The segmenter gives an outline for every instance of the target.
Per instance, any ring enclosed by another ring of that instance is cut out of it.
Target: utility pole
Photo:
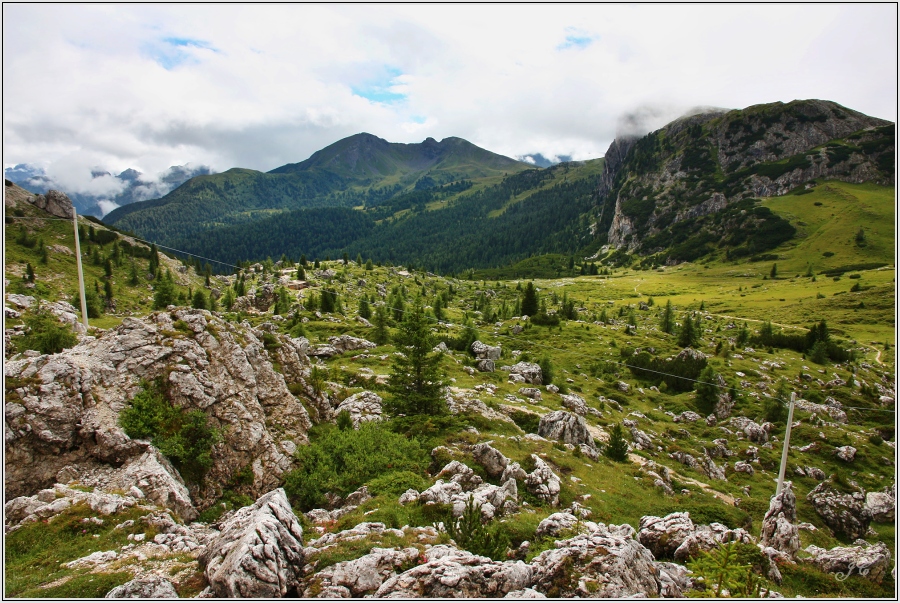
[[[81,311],[82,313],[82,321],[86,330],[89,328],[86,301],[82,264],[82,258],[80,250],[79,230],[77,220],[77,212],[73,203],[73,218],[75,242],[75,247],[77,266],[79,285]]]
[[[786,431],[783,447],[780,470],[777,483],[776,496],[781,493],[783,486],[791,432],[794,406],[796,396],[795,392],[792,392],[790,402]]]

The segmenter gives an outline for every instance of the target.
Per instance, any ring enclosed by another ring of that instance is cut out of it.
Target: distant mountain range
[[[550,160],[533,154],[526,162],[503,157],[458,138],[398,145],[364,132],[336,142],[304,160],[265,173],[239,168],[191,179],[161,198],[123,206],[106,215],[105,222],[172,247],[229,262],[306,254],[309,258],[350,254],[448,272],[502,266],[537,254],[560,253],[618,262],[637,255],[648,266],[689,261],[714,253],[738,259],[772,249],[795,235],[795,228],[784,218],[759,205],[758,199],[805,191],[826,179],[891,185],[894,181],[894,124],[825,101],[811,100],[759,105],[740,110],[711,110],[679,119],[646,136],[615,139],[603,159],[534,167]]]
[[[50,189],[65,191],[80,214],[101,217],[117,207],[154,198],[167,193],[195,176],[211,174],[212,170],[207,166],[195,166],[190,164],[179,166],[172,166],[156,177],[147,176],[134,169],[128,169],[116,175],[103,170],[94,170],[91,175],[93,179],[109,177],[119,181],[110,188],[119,189],[115,194],[93,194],[71,191],[69,187],[56,181],[45,173],[41,167],[26,164],[19,164],[13,167],[4,169],[5,178],[23,188],[35,193],[44,194]]]

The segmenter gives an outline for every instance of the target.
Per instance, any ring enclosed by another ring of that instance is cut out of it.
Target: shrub
[[[542,373],[542,383],[545,385],[553,383],[554,374],[552,361],[549,356],[545,356],[538,363],[541,369]]]
[[[516,410],[511,413],[510,417],[517,426],[527,433],[537,433],[538,426],[540,421],[540,416],[535,414],[525,412]]]
[[[622,427],[619,423],[611,427],[609,440],[603,451],[605,455],[612,460],[618,462],[623,462],[627,460],[628,445],[624,437]]]
[[[716,383],[718,375],[711,366],[706,366],[700,373],[696,387],[696,392],[695,403],[698,410],[704,416],[712,413],[718,400],[719,391]]]
[[[460,518],[454,519],[452,515],[447,517],[444,523],[446,531],[456,542],[459,547],[477,555],[485,556],[498,561],[505,560],[505,553],[509,542],[508,537],[497,529],[482,523],[480,505],[476,504],[474,497],[470,497]]]
[[[221,436],[217,430],[209,426],[207,416],[200,410],[187,411],[180,407],[174,406],[164,395],[161,383],[143,384],[144,389],[133,398],[130,403],[119,415],[119,423],[128,436],[135,439],[149,439],[172,463],[187,482],[200,483],[212,462],[211,453],[213,445],[219,441]]]
[[[77,338],[74,333],[69,327],[61,325],[52,314],[45,312],[38,312],[23,319],[29,331],[22,339],[18,349],[25,350],[36,350],[44,354],[60,353],[63,349],[73,347],[77,342]]]
[[[342,431],[330,425],[323,425],[319,427],[310,445],[299,448],[296,454],[299,467],[285,475],[285,490],[293,503],[304,510],[320,507],[325,503],[325,493],[331,492],[344,496],[379,476],[404,471],[421,474],[429,464],[428,454],[416,438],[410,438],[391,432],[384,426],[371,422],[363,422],[358,430]]]
[[[414,489],[421,492],[431,486],[430,482],[421,475],[410,471],[398,471],[378,476],[371,480],[366,484],[371,494],[375,496],[382,495],[390,496],[394,498],[398,497],[409,489]]]
[[[751,563],[745,562],[746,552],[751,546],[756,554],[760,553],[755,546],[735,542],[731,542],[712,551],[702,553],[695,559],[686,565],[696,576],[695,580],[699,585],[703,595],[708,596],[720,597],[726,588],[732,597],[747,597],[756,598],[768,596],[768,589],[764,587],[764,582],[759,577],[759,570]]]

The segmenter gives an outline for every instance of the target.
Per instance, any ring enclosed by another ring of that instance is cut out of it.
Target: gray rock
[[[641,450],[652,450],[654,447],[651,437],[649,435],[633,426],[629,428],[630,430],[634,447]]]
[[[139,319],[126,317],[120,325],[59,354],[41,356],[5,363],[4,375],[25,381],[22,386],[7,392],[5,488],[7,497],[32,494],[54,483],[64,467],[79,466],[79,480],[88,487],[129,489],[134,485],[157,504],[170,504],[187,521],[196,515],[190,508],[204,508],[220,498],[223,488],[244,466],[253,468],[247,494],[257,495],[279,485],[283,473],[292,468],[293,459],[284,453],[281,442],[306,443],[306,432],[311,424],[302,403],[287,390],[286,376],[297,382],[309,373],[307,358],[299,355],[287,336],[275,335],[282,347],[272,352],[282,372],[274,371],[273,359],[252,330],[220,319],[205,310],[174,309]],[[212,463],[202,483],[188,497],[181,478],[147,442],[129,438],[118,424],[118,414],[140,390],[141,379],[150,382],[162,378],[168,398],[178,407],[203,411],[223,438],[211,451]],[[175,321],[182,321],[191,333],[187,336],[174,327]],[[11,417],[12,403],[25,411]]]
[[[762,444],[768,441],[770,432],[772,427],[771,423],[758,424],[746,417],[740,416],[731,418],[730,424],[742,431],[749,440],[755,442]]]
[[[284,597],[299,587],[304,561],[302,529],[291,508],[283,489],[279,488],[261,497],[251,506],[240,509],[228,520],[222,524],[220,534],[200,557],[200,561],[205,567],[205,574],[212,590],[219,597],[271,598]]]
[[[144,599],[151,598],[156,598],[177,599],[178,595],[172,582],[162,576],[149,576],[142,578],[134,579],[120,586],[114,588],[106,594],[105,598],[123,599],[132,598]]]
[[[343,411],[347,411],[352,419],[354,429],[358,429],[362,422],[382,420],[382,398],[373,392],[369,391],[364,391],[352,395],[342,401],[334,411],[335,416]]]
[[[557,440],[564,443],[575,445],[584,444],[595,448],[594,440],[587,428],[584,418],[580,416],[564,411],[553,411],[543,416],[539,422],[538,435],[545,438]]]
[[[570,395],[562,395],[561,397],[563,406],[567,408],[576,414],[584,417],[588,412],[588,408],[585,403],[584,399],[576,395],[572,394]]]
[[[698,468],[698,463],[696,458],[689,454],[681,451],[677,451],[670,454],[670,457],[682,464],[687,466],[691,468]]]
[[[478,359],[496,361],[494,360],[499,360],[501,353],[501,346],[490,346],[479,341],[474,341],[470,348],[473,353]]]
[[[509,593],[527,588],[532,583],[532,568],[521,561],[498,562],[447,546],[435,546],[426,553],[427,562],[387,580],[375,593],[375,598],[501,598]]]
[[[501,367],[501,370],[510,372],[511,375],[519,375],[523,378],[525,383],[536,385],[542,385],[542,372],[540,366],[534,363],[520,362],[514,365]]]
[[[692,411],[685,411],[673,417],[673,421],[677,423],[680,422],[696,422],[702,420],[702,417],[698,414]]]
[[[356,559],[335,564],[316,573],[304,593],[304,597],[312,597],[314,592],[321,589],[335,589],[334,592],[339,592],[338,588],[346,589],[349,597],[360,597],[373,594],[386,580],[396,576],[401,567],[418,558],[420,553],[417,548],[393,549],[375,547],[370,553]],[[315,595],[322,599],[322,593]]]
[[[557,506],[559,503],[560,479],[544,461],[536,455],[532,454],[531,459],[535,462],[535,467],[534,471],[526,476],[526,489],[531,493],[552,506]]]
[[[71,200],[62,192],[55,190],[50,190],[44,195],[37,195],[27,199],[30,203],[54,216],[61,218],[72,219],[74,215],[74,209]]]
[[[745,461],[736,461],[734,464],[734,468],[735,472],[742,472],[752,476],[756,472],[753,468],[752,464]]]
[[[580,522],[579,518],[572,514],[567,512],[558,512],[552,514],[540,522],[535,532],[535,538],[541,538],[545,536],[557,537],[564,531],[571,530]]]
[[[448,479],[452,482],[458,484],[465,490],[471,490],[481,485],[483,480],[471,468],[459,461],[454,460],[447,464],[436,476],[437,478]]]
[[[887,488],[882,492],[867,492],[865,505],[871,514],[874,522],[881,523],[894,523],[896,503],[895,490],[895,484],[892,488]]]
[[[661,591],[660,572],[649,550],[633,539],[634,529],[627,525],[619,526],[599,524],[596,530],[558,542],[556,548],[542,552],[532,562],[534,575],[531,586],[549,597],[619,598],[630,597],[658,597]]]
[[[542,395],[539,389],[535,388],[527,388],[523,387],[518,390],[518,393],[528,398],[537,402],[542,401]]]
[[[474,460],[483,466],[488,476],[494,478],[501,476],[509,463],[509,460],[499,451],[494,448],[488,443],[482,443],[473,445],[472,452]]]
[[[841,460],[845,462],[852,462],[855,458],[856,453],[857,449],[852,446],[846,445],[848,446],[842,446],[835,449],[835,455]]]
[[[811,556],[807,561],[825,572],[836,576],[840,579],[844,579],[855,573],[875,583],[881,583],[886,572],[892,565],[890,552],[884,543],[878,542],[872,545],[863,541],[856,541],[855,546],[845,547],[837,547],[827,550],[811,545],[805,549]]]
[[[500,482],[504,483],[511,479],[519,481],[525,481],[527,475],[518,462],[510,462],[505,468],[500,478]]]
[[[792,482],[784,482],[782,492],[772,497],[769,508],[763,519],[760,540],[760,546],[773,548],[792,558],[800,548],[799,529],[795,524],[796,520],[796,498],[793,492]]]
[[[483,372],[495,372],[495,365],[494,360],[490,359],[481,359],[476,362],[476,367],[478,371]]]
[[[711,479],[715,479],[725,481],[727,480],[723,469],[716,465],[712,458],[708,455],[704,455],[699,462],[700,469],[704,473]]]
[[[445,505],[450,504],[453,495],[461,493],[463,489],[458,482],[445,482],[439,478],[436,483],[419,494],[418,499],[421,504],[440,504]]]
[[[807,498],[813,505],[816,511],[833,531],[852,540],[865,537],[872,517],[871,511],[864,506],[864,499],[863,493],[845,494],[835,490],[830,482],[826,481],[821,483],[808,494]]]
[[[673,555],[676,561],[683,563],[695,558],[701,553],[715,550],[725,543],[731,542],[752,543],[752,537],[743,528],[730,529],[721,523],[713,523],[708,525],[696,526],[696,530],[691,534],[678,546]]]
[[[648,548],[655,558],[671,557],[678,548],[695,530],[694,524],[687,512],[675,512],[662,518],[654,516],[645,516],[641,518],[637,534],[637,540],[644,546]]]
[[[365,339],[355,337],[348,335],[341,335],[339,336],[333,336],[328,338],[328,342],[339,354],[349,351],[353,351],[377,348],[377,344]]]

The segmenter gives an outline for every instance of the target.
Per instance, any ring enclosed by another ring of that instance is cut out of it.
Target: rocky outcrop
[[[154,598],[177,599],[178,595],[172,582],[166,578],[161,576],[148,577],[135,579],[113,589],[106,594],[105,598],[122,599],[128,599],[132,598],[143,599]]]
[[[292,593],[296,594],[300,582],[304,560],[302,537],[302,529],[287,500],[284,490],[279,488],[261,497],[251,506],[240,509],[221,526],[221,533],[210,545],[201,558],[212,593],[218,597],[270,598],[288,596]]]
[[[839,408],[829,405],[814,403],[802,399],[794,401],[796,408],[807,412],[829,416],[833,420],[840,423],[847,423],[848,419],[846,413]]]
[[[678,548],[695,530],[694,524],[688,512],[676,512],[662,518],[654,516],[645,516],[641,518],[637,534],[637,540],[651,551],[655,558],[672,557]]]
[[[553,472],[549,465],[536,455],[532,454],[531,458],[535,465],[535,470],[526,476],[526,487],[528,491],[552,506],[556,506],[559,504],[560,480],[558,476]]]
[[[852,462],[855,458],[857,451],[855,447],[847,445],[848,446],[842,446],[835,449],[835,456],[842,461],[847,462],[847,463]]]
[[[420,555],[419,550],[415,548],[393,549],[374,547],[370,553],[356,559],[337,563],[317,572],[304,591],[303,596],[307,598],[321,597],[326,593],[345,598],[358,598],[373,594],[387,580],[396,576],[402,567],[416,560]]]
[[[452,506],[452,516],[461,517],[464,513],[467,505],[472,504],[479,509],[483,520],[488,521],[492,519],[497,515],[511,513],[518,510],[517,501],[518,491],[515,479],[509,479],[500,486],[489,484],[483,484],[470,492],[453,494],[449,499]]]
[[[829,481],[821,483],[808,494],[807,498],[813,505],[816,511],[833,531],[852,540],[865,536],[872,518],[871,513],[864,505],[865,497],[860,491],[849,494],[842,493],[836,490]]]
[[[582,525],[587,529],[591,526],[594,527],[590,531],[597,528],[597,524],[590,522],[581,525],[582,520],[571,513],[566,511],[551,514],[540,522],[535,532],[535,538],[539,539],[546,536],[556,537],[561,535],[563,532],[574,530],[577,526]]]
[[[811,545],[804,550],[811,555],[806,561],[814,565],[824,572],[831,574],[842,580],[855,573],[875,583],[881,583],[886,572],[892,567],[890,551],[884,543],[878,542],[873,545],[861,540],[848,547],[837,547],[827,550]]]
[[[590,433],[583,417],[564,411],[553,411],[543,416],[540,421],[537,434],[542,437],[574,445],[585,444],[591,447],[595,446],[593,438]]]
[[[222,320],[203,310],[178,309],[171,312],[157,312],[143,319],[125,318],[122,324],[61,353],[32,357],[5,363],[6,382],[6,497],[29,495],[60,480],[61,473],[98,488],[137,489],[160,504],[170,505],[186,520],[221,497],[222,489],[243,469],[250,468],[251,481],[242,491],[254,497],[279,485],[282,474],[293,466],[291,455],[298,445],[305,444],[310,421],[303,406],[288,390],[284,375],[309,375],[308,359],[298,353],[287,337],[274,335],[280,345],[282,374],[275,371],[265,347],[252,330]],[[149,442],[130,439],[118,425],[118,415],[146,383],[158,382],[173,405],[189,410],[201,410],[222,438],[211,450],[212,463],[201,485],[189,485],[189,500],[181,477]]]
[[[621,598],[634,596],[645,597],[660,597],[661,587],[660,572],[650,551],[633,539],[634,529],[627,525],[620,526],[599,524],[596,530],[557,543],[556,548],[543,552],[532,561],[533,572],[532,587],[550,597]]]
[[[500,346],[490,346],[480,341],[474,341],[470,348],[475,357],[481,360],[490,360],[494,361],[499,360],[502,351]]]
[[[791,482],[784,482],[782,491],[770,499],[770,505],[763,519],[760,540],[760,547],[771,547],[785,554],[789,557],[793,557],[800,548],[799,530],[796,524],[796,498],[793,491]]]
[[[37,195],[27,199],[30,203],[54,216],[61,218],[72,219],[74,215],[74,209],[71,200],[62,192],[55,190],[50,190],[44,195]]]
[[[499,562],[445,545],[438,545],[425,552],[426,562],[387,580],[373,595],[378,598],[501,598],[509,593],[527,588],[532,581],[532,568],[521,561]]]
[[[883,492],[870,492],[866,494],[866,508],[872,516],[872,520],[878,523],[890,523],[894,522],[896,505],[896,485],[893,486],[887,489],[887,486]]]
[[[521,382],[537,385],[542,385],[543,381],[542,371],[538,364],[524,362],[520,362],[510,366],[502,366],[500,370],[509,372],[511,380],[514,375],[518,375],[522,380]]]
[[[768,441],[770,432],[772,428],[772,424],[767,422],[760,425],[746,417],[741,416],[731,418],[729,424],[742,432],[750,441],[763,444]]]
[[[344,411],[348,412],[353,424],[354,429],[358,429],[361,422],[382,420],[382,398],[373,392],[369,391],[363,391],[348,397],[341,402],[334,411],[335,416]]]
[[[339,354],[351,351],[373,349],[378,345],[368,340],[347,335],[341,335],[339,336],[333,336],[328,338],[328,342]]]
[[[878,166],[894,153],[892,131],[875,131],[878,126],[890,126],[890,122],[866,116],[831,102],[818,100],[798,100],[787,104],[773,103],[733,111],[715,110],[677,119],[663,128],[640,139],[625,138],[614,141],[606,155],[615,158],[605,165],[599,189],[600,213],[590,232],[611,246],[649,254],[660,251],[659,247],[646,247],[647,239],[667,230],[672,224],[726,211],[729,205],[742,199],[783,195],[813,179],[834,178],[849,182],[873,181],[884,184],[893,183],[893,173]],[[866,130],[840,153],[836,153],[824,143]],[[728,224],[725,219],[717,223],[718,228],[745,228],[749,215],[734,218],[739,224]],[[708,184],[714,172],[731,176],[718,184]],[[671,262],[676,263],[683,258],[673,257]]]
[[[472,453],[474,460],[483,466],[488,476],[494,478],[501,476],[509,463],[509,459],[505,457],[502,453],[494,448],[488,443],[481,443],[473,446]]]
[[[638,541],[649,549],[657,559],[664,558],[672,558],[682,563],[694,558],[702,552],[714,550],[722,544],[734,541],[746,543],[753,542],[750,536],[743,528],[731,529],[720,523],[714,523],[707,525],[695,525],[687,512],[676,512],[662,518],[654,516],[645,516],[641,518],[637,535]]]

